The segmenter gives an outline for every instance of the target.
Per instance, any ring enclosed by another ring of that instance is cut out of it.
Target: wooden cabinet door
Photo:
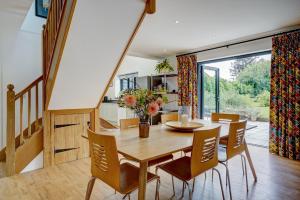
[[[55,115],[54,120],[54,143],[55,159],[55,163],[60,163],[69,161],[76,160],[79,158],[79,154],[81,135],[83,131],[83,129],[82,114],[75,114],[73,115]]]

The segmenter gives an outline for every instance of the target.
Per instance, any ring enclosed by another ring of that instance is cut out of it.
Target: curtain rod
[[[279,36],[279,35],[293,32],[300,31],[300,28],[298,28],[293,30],[282,32],[281,32],[274,34],[269,35],[256,38],[243,41],[220,46],[206,49],[192,52],[178,55],[175,56],[177,57],[184,56],[198,53],[212,50],[223,48],[236,45],[250,42],[263,39],[271,37]]]

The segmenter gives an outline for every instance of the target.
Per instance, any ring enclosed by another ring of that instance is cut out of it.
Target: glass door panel
[[[200,117],[205,119],[210,118],[212,112],[219,112],[219,69],[214,67],[204,66],[200,66],[199,74],[200,78],[200,101],[199,106],[200,104]]]

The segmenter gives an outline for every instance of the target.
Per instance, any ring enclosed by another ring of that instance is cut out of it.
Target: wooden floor
[[[35,200],[46,199],[61,200],[65,199],[70,200],[84,199],[87,183],[89,179],[90,162],[88,158],[82,160],[66,163],[52,167],[14,176],[15,177],[4,178],[0,179],[0,199],[7,200],[19,199],[26,200]],[[245,189],[245,179],[242,174],[240,158],[233,159],[229,164],[231,180],[233,189],[233,200],[249,199],[258,200],[300,200],[300,162],[292,161],[269,154],[267,149],[256,147],[250,147],[250,151],[258,176],[258,182],[254,183],[250,170],[248,170],[249,176],[249,191],[248,196]],[[221,199],[218,179],[215,175],[213,182],[211,178],[211,172],[209,172],[206,181],[203,174],[197,178],[193,199],[217,200]],[[107,200],[123,199],[120,194],[115,195],[113,190],[100,181],[96,181],[91,199],[103,200]],[[162,180],[162,184],[160,190],[160,199],[167,199],[172,195],[171,184],[171,179],[169,175],[159,172]],[[154,199],[154,194],[155,184],[152,183],[147,186],[147,199]],[[176,182],[177,199],[180,197],[182,184],[177,179]],[[225,175],[223,167],[219,166],[223,178],[224,188],[225,186]],[[132,199],[137,199],[137,191],[131,195]],[[228,191],[225,199],[229,199]],[[185,199],[187,199],[187,190],[185,194]]]

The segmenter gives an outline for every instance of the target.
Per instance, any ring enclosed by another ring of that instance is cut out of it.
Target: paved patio
[[[269,147],[269,123],[267,122],[249,121],[248,120],[248,125],[252,125],[257,126],[257,127],[250,130],[246,131],[246,140],[249,145],[252,145],[267,148]]]

